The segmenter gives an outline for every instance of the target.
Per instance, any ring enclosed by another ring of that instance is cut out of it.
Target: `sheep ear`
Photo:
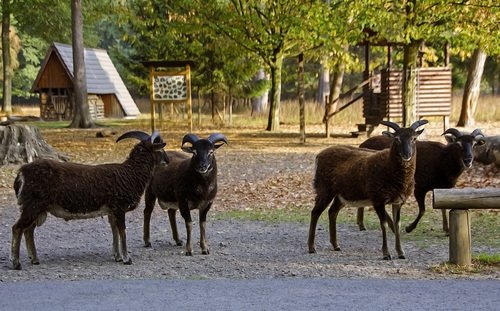
[[[181,151],[182,150],[187,153],[194,153],[194,149],[193,149],[192,145],[184,145],[181,147]]]
[[[485,144],[486,142],[486,140],[482,137],[478,138],[476,138],[476,145],[481,146]]]
[[[387,131],[383,131],[382,133],[384,136],[393,137],[394,137],[394,134],[391,132]]]
[[[421,135],[423,133],[424,129],[417,131],[416,132],[417,136]]]
[[[456,137],[453,135],[446,135],[444,136],[448,144],[449,142],[450,144],[455,142],[456,141]]]

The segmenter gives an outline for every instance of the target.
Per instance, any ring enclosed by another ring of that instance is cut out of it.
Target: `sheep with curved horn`
[[[337,242],[336,227],[336,221],[339,211],[346,203],[357,207],[369,205],[373,206],[379,218],[383,241],[382,246],[383,258],[389,260],[391,256],[388,250],[387,243],[386,228],[389,222],[385,208],[385,204],[405,202],[406,198],[413,192],[416,157],[415,139],[424,131],[416,129],[428,122],[425,120],[421,120],[414,123],[408,128],[402,128],[394,123],[386,121],[380,122],[393,129],[394,133],[386,131],[384,134],[394,138],[390,148],[382,151],[376,151],[348,146],[332,146],[320,152],[316,158],[316,168],[313,186],[316,192],[315,204],[311,214],[308,242],[309,253],[315,253],[315,233],[318,220],[322,212],[330,205],[328,213],[329,217],[330,241],[335,251],[341,251]],[[396,248],[399,258],[404,259],[405,255],[401,246],[399,230],[400,209],[393,205],[393,220]]]
[[[425,199],[427,192],[437,188],[453,188],[459,177],[466,169],[471,167],[474,159],[474,149],[478,146],[485,144],[485,138],[480,129],[475,129],[472,133],[462,132],[454,128],[449,128],[443,134],[449,144],[446,145],[439,142],[429,141],[417,141],[416,144],[418,156],[416,161],[415,184],[414,195],[418,204],[418,214],[415,220],[405,228],[406,232],[410,232],[414,230],[425,212]],[[390,147],[393,142],[392,138],[380,135],[372,137],[363,142],[359,147],[375,150],[382,150]],[[364,209],[359,207],[357,215],[357,223],[360,230],[365,230],[363,221],[364,215]],[[448,223],[446,211],[442,209],[443,231],[448,232]]]
[[[132,149],[127,159],[122,163],[94,165],[88,165],[41,159],[25,165],[20,168],[14,183],[14,187],[21,213],[19,218],[12,228],[11,261],[14,269],[22,269],[19,257],[21,238],[24,234],[28,254],[32,264],[39,264],[34,239],[34,231],[37,226],[41,226],[46,219],[48,213],[66,220],[95,218],[101,216],[108,216],[113,236],[113,254],[115,261],[121,261],[125,264],[133,263],[127,249],[125,226],[125,213],[136,208],[156,166],[169,162],[164,149],[165,144],[157,131],[151,135],[140,131],[130,131],[120,136],[116,142],[129,138],[141,140]]]
[[[190,211],[194,209],[199,209],[200,245],[203,254],[210,254],[206,234],[206,218],[217,193],[217,163],[215,157],[215,150],[228,142],[223,134],[217,133],[211,134],[207,139],[203,139],[191,133],[183,137],[181,148],[185,153],[173,151],[167,152],[171,161],[169,166],[158,168],[145,193],[144,228],[143,234],[145,246],[150,248],[150,219],[156,200],[162,209],[167,210],[173,237],[177,245],[183,245],[179,237],[176,222],[176,210],[178,209],[185,222],[187,235],[186,246],[186,255],[191,256],[192,252],[191,242],[192,222]],[[188,157],[185,152],[192,155]]]

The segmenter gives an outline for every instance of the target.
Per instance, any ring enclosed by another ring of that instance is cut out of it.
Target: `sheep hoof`
[[[390,254],[389,254],[385,256],[384,255],[383,260],[391,260],[392,259]]]
[[[31,262],[32,265],[39,265],[40,263],[38,259],[32,259]]]
[[[405,231],[408,233],[412,232],[415,228],[414,226],[407,226],[406,228],[405,226]]]
[[[316,252],[315,248],[310,248],[309,251],[310,255],[311,254],[317,253]]]
[[[341,251],[341,248],[339,247],[334,247],[334,251]]]
[[[403,254],[404,255],[400,255],[399,254],[398,259],[406,259],[405,255]]]
[[[16,260],[12,261],[12,264],[13,270],[22,270],[21,265],[19,261],[20,260]]]
[[[176,245],[178,246],[182,246],[183,244],[183,242],[181,241],[176,241]]]
[[[144,247],[147,248],[153,247],[152,246],[150,242],[145,242],[145,243]]]
[[[186,251],[185,255],[188,256],[193,256],[192,252],[190,251]]]
[[[363,225],[361,226],[359,226],[359,231],[366,231],[366,227]]]
[[[208,249],[204,251],[202,251],[203,256],[204,255],[209,255],[210,253]]]
[[[122,262],[123,260],[123,258],[122,257],[118,255],[114,255],[114,258],[115,262]]]
[[[126,259],[128,260],[123,260],[123,264],[126,265],[131,265],[132,263],[132,259],[130,258]]]

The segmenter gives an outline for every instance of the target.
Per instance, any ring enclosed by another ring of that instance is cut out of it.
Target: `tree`
[[[474,115],[476,110],[480,92],[480,84],[487,55],[482,49],[477,48],[474,52],[469,65],[468,75],[464,89],[464,94],[463,94],[461,110],[457,126],[474,126],[475,122]]]
[[[95,126],[91,118],[89,109],[87,91],[86,77],[84,55],[83,32],[83,20],[81,0],[72,0],[72,29],[73,63],[73,118],[70,127],[75,128],[89,128]]]
[[[467,79],[465,83],[460,116],[456,126],[473,126],[475,122],[474,118],[474,114],[477,107],[480,93],[480,85],[487,54],[490,55],[500,55],[500,46],[497,41],[500,36],[500,28],[497,21],[500,17],[500,7],[492,0],[472,0],[461,6],[461,19],[457,24],[456,28],[457,32],[456,40],[454,44],[467,53],[473,50],[472,56],[469,65]]]
[[[205,18],[212,29],[217,33],[223,34],[251,53],[259,57],[267,67],[270,73],[271,89],[268,123],[266,130],[275,131],[279,129],[280,124],[279,120],[281,92],[281,77],[283,61],[286,56],[298,54],[299,49],[306,50],[311,47],[314,40],[318,34],[311,26],[312,17],[319,16],[320,8],[325,8],[324,4],[311,1],[302,1],[298,0],[288,1],[242,1],[230,0],[226,2],[215,2],[208,4],[204,1],[196,1],[199,8],[199,13]]]
[[[3,95],[2,110],[8,114],[12,112],[11,100],[12,94],[12,70],[10,58],[10,14],[11,16],[10,0],[2,0],[2,50],[3,72]]]
[[[420,44],[427,42],[443,45],[444,43],[452,41],[452,46],[469,51],[479,47],[489,54],[491,49],[498,49],[498,31],[499,7],[494,0],[474,0],[450,2],[445,0],[407,0],[401,1],[365,0],[366,14],[369,18],[364,19],[369,28],[377,33],[380,39],[404,44],[403,77],[403,122],[405,126],[414,122],[416,117],[416,70]]]

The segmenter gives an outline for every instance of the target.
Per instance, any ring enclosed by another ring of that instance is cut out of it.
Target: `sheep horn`
[[[223,134],[219,133],[213,133],[206,139],[209,141],[213,144],[214,144],[220,141],[224,142],[225,144],[229,143],[227,141],[227,139]]]
[[[150,135],[144,132],[140,131],[130,131],[123,134],[119,137],[117,138],[116,142],[118,142],[121,140],[128,138],[135,138],[141,141],[145,140],[150,138]]]
[[[193,144],[200,139],[197,135],[190,133],[188,134],[186,134],[183,138],[181,146],[182,146],[187,142]]]
[[[472,135],[475,139],[477,136],[481,136],[484,137],[484,135],[479,128],[475,129],[471,134],[471,137]]]
[[[158,140],[156,143],[163,143],[163,139],[161,137],[159,132],[157,131],[153,131],[153,132],[150,137],[151,143],[155,143],[155,140],[159,139]]]
[[[380,123],[389,127],[395,130],[396,131],[400,129],[400,126],[397,124],[393,122],[387,121],[382,120],[381,122],[380,120]]]
[[[410,127],[412,130],[417,130],[419,127],[428,123],[428,121],[424,119],[420,120],[418,120],[413,123]]]
[[[454,128],[450,128],[446,130],[442,135],[450,134],[454,136],[455,136],[455,138],[461,137],[463,134],[458,130]]]

